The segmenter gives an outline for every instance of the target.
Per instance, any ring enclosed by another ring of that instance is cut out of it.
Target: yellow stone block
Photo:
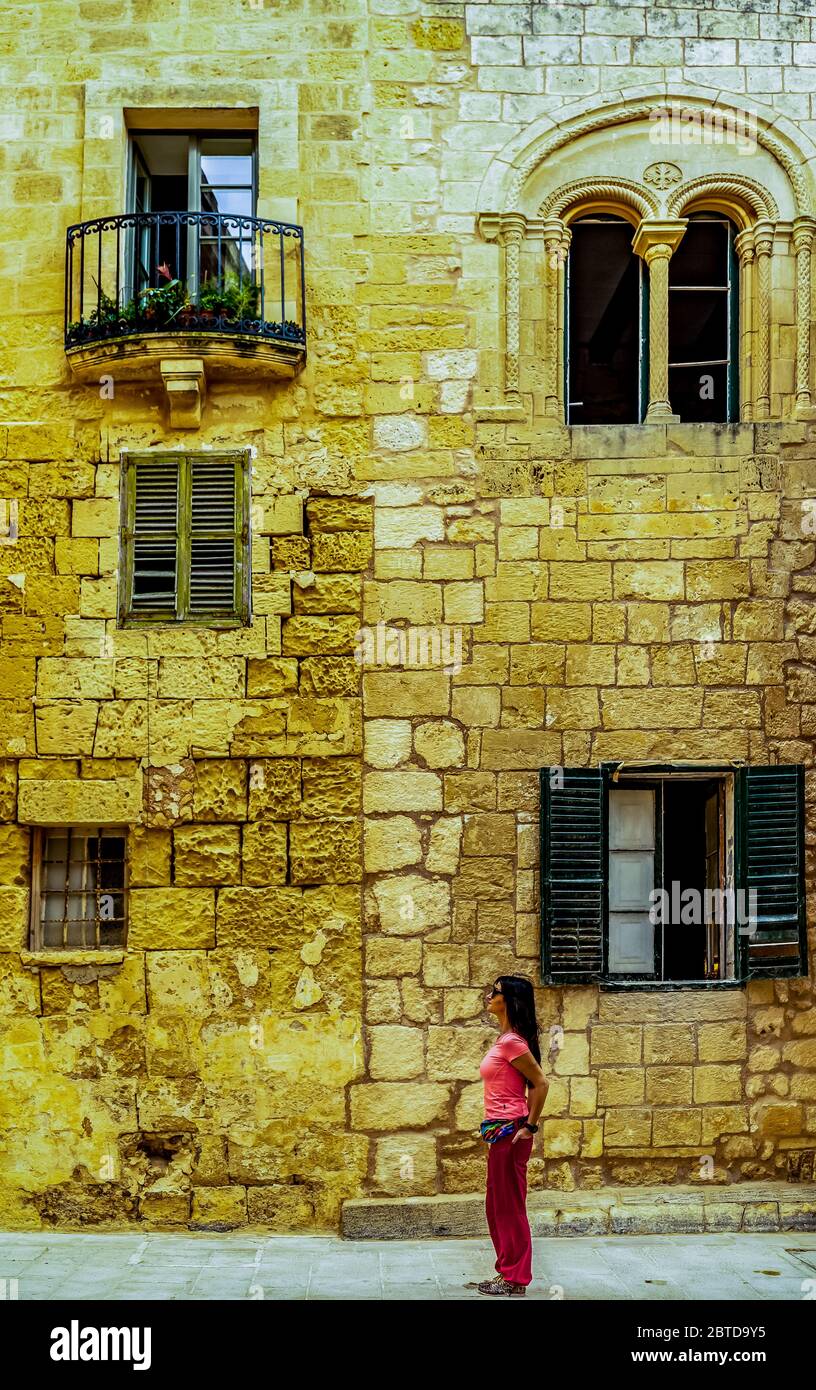
[[[211,948],[215,946],[215,895],[212,889],[179,887],[169,888],[157,887],[153,888],[135,888],[131,891],[128,936],[128,948],[154,951],[158,950]]]
[[[73,502],[71,518],[71,533],[73,537],[105,537],[118,533],[119,523],[119,505],[117,499],[107,498],[92,498]]]
[[[704,1104],[710,1102],[721,1102],[738,1101],[742,1098],[741,1067],[722,1065],[702,1065],[694,1068],[694,1090],[693,1099],[695,1104]]]
[[[649,1145],[651,1141],[652,1119],[652,1111],[634,1108],[611,1108],[606,1111],[604,1119],[604,1143],[607,1148],[618,1147],[632,1147]]]
[[[369,1073],[374,1081],[407,1080],[423,1075],[425,1070],[423,1032],[416,1027],[383,1025],[369,1029],[370,1052],[369,1063]]]
[[[84,575],[97,575],[99,571],[99,541],[95,538],[57,538],[55,545],[55,561],[57,574]]]
[[[424,560],[423,577],[428,580],[452,579],[465,580],[471,578],[474,573],[474,552],[472,548],[453,548],[429,545],[424,550]]]
[[[598,1104],[602,1106],[616,1106],[637,1104],[644,1102],[644,1072],[640,1066],[619,1068],[605,1067],[599,1068],[597,1077],[598,1093]]]
[[[465,32],[463,22],[453,19],[439,19],[428,17],[415,20],[411,27],[412,38],[418,48],[439,51],[459,50],[465,41]]]
[[[142,814],[142,788],[141,775],[129,778],[114,778],[102,780],[27,780],[20,783],[18,795],[18,817],[21,822],[30,824],[93,825],[99,824],[126,825],[140,819]]]
[[[179,825],[173,832],[174,884],[183,886],[226,885],[240,882],[241,854],[241,831],[238,825],[205,825]]]
[[[550,563],[550,582],[549,595],[552,600],[612,599],[613,595],[612,590],[612,568],[610,564],[584,560],[575,564],[566,564],[554,561]],[[627,596],[616,593],[616,597]]]
[[[641,1062],[642,1050],[642,1028],[638,1025],[593,1023],[590,1030],[591,1056],[593,1066],[614,1063],[636,1064]]]
[[[25,946],[29,925],[29,893],[26,887],[0,886],[0,951],[18,952]]]
[[[533,640],[540,642],[563,641],[578,641],[588,639],[590,635],[592,610],[590,603],[564,602],[537,602],[531,605],[531,631]]]

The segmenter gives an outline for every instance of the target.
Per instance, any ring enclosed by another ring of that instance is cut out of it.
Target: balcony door
[[[244,283],[255,279],[255,240],[251,226],[237,219],[255,216],[257,184],[255,138],[251,133],[224,134],[177,131],[141,131],[131,136],[129,213],[167,214],[134,229],[127,256],[124,279],[126,298],[177,279],[186,285],[192,299],[197,297],[201,286],[209,281],[223,285],[232,276]],[[202,214],[192,219],[183,214]]]

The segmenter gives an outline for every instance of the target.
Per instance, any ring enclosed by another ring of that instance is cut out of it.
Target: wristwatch
[[[527,1128],[530,1132],[534,1133],[538,1132],[539,1125],[535,1124],[531,1124],[526,1121],[522,1123],[521,1127]]]

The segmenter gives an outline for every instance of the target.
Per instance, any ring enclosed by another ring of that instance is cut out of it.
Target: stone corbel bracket
[[[171,427],[179,429],[196,429],[200,427],[203,402],[206,394],[206,379],[203,359],[198,358],[185,359],[161,359],[160,364],[160,374],[167,396]]]

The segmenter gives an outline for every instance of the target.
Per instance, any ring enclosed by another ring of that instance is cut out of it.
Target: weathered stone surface
[[[215,894],[211,889],[180,888],[135,888],[130,896],[130,922],[128,940],[130,948],[145,950],[170,950],[174,948],[204,948],[215,946]]]
[[[179,885],[219,885],[239,882],[241,831],[238,825],[191,825],[178,827],[173,833],[174,882]]]
[[[218,947],[261,946],[274,949],[301,944],[303,903],[301,891],[296,888],[274,887],[222,888],[217,895],[216,922]]]

